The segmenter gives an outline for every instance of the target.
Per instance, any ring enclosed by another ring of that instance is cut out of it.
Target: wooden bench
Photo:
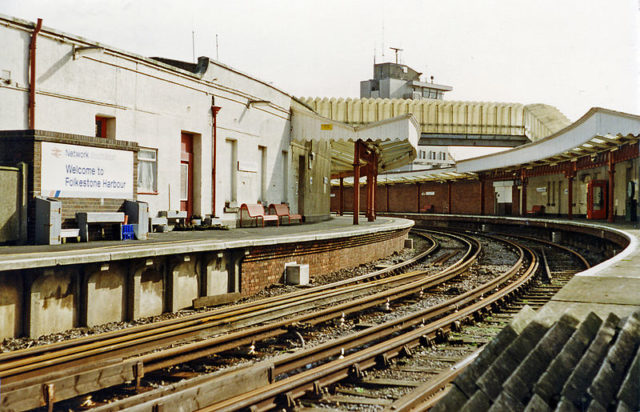
[[[265,222],[274,221],[278,227],[279,225],[279,220],[278,216],[274,215],[266,215],[264,208],[262,204],[250,204],[242,203],[240,210],[240,227],[242,227],[243,218],[245,213],[249,219],[255,220],[257,226],[260,219],[263,228],[265,226]]]
[[[533,205],[531,210],[527,211],[527,214],[530,215],[536,215],[534,216],[543,215],[545,212],[545,206],[541,205]]]
[[[87,242],[89,233],[88,228],[89,224],[114,224],[118,226],[118,239],[122,241],[122,225],[124,222],[124,212],[76,212],[76,220],[78,224],[80,236],[81,240]]]
[[[284,223],[283,218],[287,217],[287,223],[290,224],[292,219],[297,220],[302,224],[302,215],[298,214],[291,214],[289,208],[287,204],[271,204],[269,207],[269,211],[270,215],[276,215],[280,219],[280,223]]]
[[[426,213],[433,213],[434,211],[434,205],[432,204],[427,204],[423,206],[420,211]]]

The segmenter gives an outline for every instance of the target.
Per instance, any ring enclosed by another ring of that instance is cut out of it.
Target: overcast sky
[[[383,45],[385,62],[394,58],[388,47],[402,47],[401,61],[428,76],[434,75],[436,82],[453,86],[454,91],[445,96],[450,100],[469,100],[551,104],[557,107],[573,121],[595,106],[640,114],[639,0],[398,0],[392,1],[308,0],[231,1],[119,0],[65,0],[47,1],[25,0],[0,0],[0,13],[35,21],[40,16],[45,25],[146,56],[161,56],[192,61],[192,30],[195,34],[195,54],[216,57],[216,33],[219,39],[219,60],[277,86],[295,96],[359,97],[359,81],[371,78],[375,49],[378,63],[382,61]]]

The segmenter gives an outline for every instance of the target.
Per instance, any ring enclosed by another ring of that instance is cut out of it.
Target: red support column
[[[366,215],[368,221],[370,221],[371,207],[371,184],[370,165],[367,165],[365,174],[366,174],[366,198],[365,217]]]
[[[568,181],[568,216],[567,216],[569,220],[571,220],[573,216],[572,212],[573,210],[573,181],[574,177],[573,176],[569,176],[567,177]]]
[[[480,215],[484,215],[485,213],[485,207],[484,202],[485,204],[485,182],[484,178],[481,178],[480,181],[481,185],[480,204]]]
[[[340,176],[339,182],[340,180],[339,192],[339,196],[338,211],[340,216],[343,216],[344,210],[344,178]]]
[[[354,196],[353,203],[353,225],[359,225],[358,219],[360,203],[360,187],[359,183],[360,177],[360,139],[354,143],[354,172],[353,195]]]
[[[521,216],[526,216],[527,208],[527,180],[525,172],[524,168],[523,170],[522,168],[521,173],[522,191],[521,212]]]
[[[613,160],[613,152],[608,152],[608,171],[609,175],[608,196],[608,208],[607,212],[608,216],[607,220],[611,223],[614,222],[614,182],[615,168],[615,164]]]
[[[390,186],[388,183],[386,186],[386,211],[389,212],[390,212],[389,194],[389,190]]]
[[[368,221],[376,221],[376,211],[375,202],[377,183],[377,157],[374,157],[374,161],[373,170],[371,173],[372,187],[371,190],[371,214]]]

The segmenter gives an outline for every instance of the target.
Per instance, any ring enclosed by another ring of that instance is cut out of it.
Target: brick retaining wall
[[[309,264],[310,277],[328,273],[344,268],[353,267],[386,257],[404,248],[404,241],[407,237],[409,229],[390,232],[376,233],[344,239],[334,239],[319,241],[258,247],[251,249],[250,254],[242,261],[241,278],[241,294],[246,295],[252,295],[272,284],[282,282],[285,263],[294,261],[300,264]]]

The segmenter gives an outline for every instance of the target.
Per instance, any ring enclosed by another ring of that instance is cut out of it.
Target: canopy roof
[[[436,181],[442,182],[456,180],[474,180],[479,179],[475,173],[458,173],[455,168],[443,168],[441,169],[435,169],[419,170],[407,172],[392,172],[378,175],[377,180],[378,184],[402,184]],[[353,186],[353,177],[348,177],[343,180],[344,186]],[[334,187],[339,185],[339,179],[332,179],[331,183]]]
[[[599,108],[592,108],[580,119],[567,127],[541,140],[498,153],[459,161],[456,166],[457,172],[476,172],[488,170],[508,170],[541,165],[551,165],[568,160],[573,160],[594,153],[613,150],[626,143],[632,143],[638,140],[637,136],[640,131],[640,116]]]
[[[410,163],[416,158],[418,140],[420,136],[420,126],[412,114],[407,114],[362,126],[351,126],[347,124],[320,116],[301,104],[292,103],[292,114],[291,118],[292,138],[299,141],[328,141],[331,145],[331,174],[335,175],[347,173],[353,170],[355,141],[361,140],[378,154],[378,172],[383,172],[397,168]]]

